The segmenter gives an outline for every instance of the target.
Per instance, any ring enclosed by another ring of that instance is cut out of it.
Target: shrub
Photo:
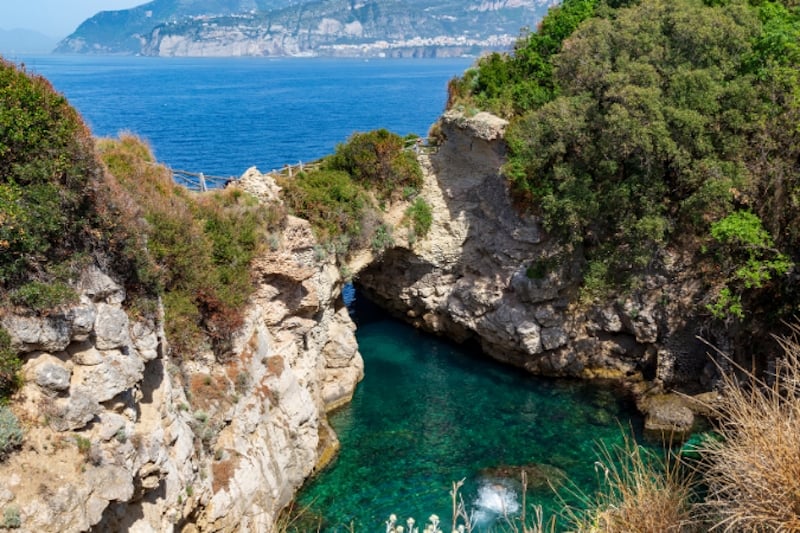
[[[313,170],[307,173],[301,173],[294,178],[281,180],[280,184],[283,189],[283,197],[294,213],[308,220],[316,230],[318,240],[328,242],[341,235],[357,235],[360,231],[360,221],[367,202],[363,189],[356,184],[346,172],[338,170]]]
[[[0,326],[0,402],[13,393],[17,386],[18,382],[18,373],[22,365],[17,353],[11,346],[11,337],[5,329]]]
[[[716,529],[723,531],[800,531],[800,344],[798,340],[799,329],[796,324],[793,328],[793,337],[783,340],[784,356],[777,363],[775,373],[769,384],[744,371],[745,378],[742,382],[733,374],[724,374],[719,400],[715,407],[721,420],[717,432],[721,439],[706,439],[702,454],[708,493],[702,507],[707,517],[716,524]]]
[[[93,202],[92,187],[102,175],[93,150],[93,142],[88,129],[64,97],[58,94],[44,78],[30,75],[0,58],[0,174],[0,281],[7,289],[36,275],[41,275],[50,262],[58,262],[66,255],[84,248],[89,240],[86,232],[88,223],[92,220]]]
[[[21,286],[11,291],[10,296],[11,302],[20,306],[24,306],[37,311],[42,311],[55,308],[64,305],[77,302],[78,296],[75,290],[68,285],[62,282],[43,283],[36,281],[32,281]]]
[[[356,133],[351,136],[347,143],[338,145],[335,154],[327,159],[325,164],[331,169],[347,172],[353,179],[374,191],[383,199],[399,193],[405,187],[419,188],[422,184],[422,171],[413,152],[405,149],[405,142],[401,137],[383,128],[366,133]]]
[[[5,508],[3,512],[3,519],[1,524],[0,522],[0,526],[8,529],[16,529],[21,527],[21,523],[20,510],[16,505],[12,505]]]
[[[23,440],[23,431],[15,414],[6,406],[0,405],[0,460],[2,460],[15,448],[21,445]]]
[[[174,351],[188,357],[207,340],[219,358],[230,350],[232,336],[242,323],[242,308],[253,291],[250,267],[253,258],[267,246],[269,233],[279,229],[285,217],[283,208],[262,205],[250,195],[235,188],[193,194],[173,182],[171,173],[165,167],[154,164],[152,155],[145,144],[131,135],[124,135],[118,140],[103,140],[98,143],[98,149],[105,164],[119,186],[132,200],[146,222],[147,255],[131,259],[140,272],[139,276],[164,293],[165,329]]]
[[[432,208],[423,198],[419,197],[407,208],[405,215],[411,222],[413,230],[416,236],[421,237],[425,236],[430,230],[433,219]]]
[[[394,240],[392,234],[391,227],[381,223],[376,229],[372,241],[372,250],[377,253],[379,253],[394,246]]]

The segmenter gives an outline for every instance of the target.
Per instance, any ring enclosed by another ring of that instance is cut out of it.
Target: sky
[[[0,0],[0,29],[10,30],[19,28],[35,30],[48,36],[56,38],[63,38],[71,33],[85,20],[100,11],[124,9],[141,5],[149,0]]]

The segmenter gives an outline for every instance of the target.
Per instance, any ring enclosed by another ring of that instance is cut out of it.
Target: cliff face
[[[25,426],[25,446],[0,465],[0,506],[16,505],[20,512],[23,531],[168,531],[188,525],[190,531],[271,531],[276,515],[316,466],[330,457],[338,442],[326,422],[325,412],[349,399],[364,370],[351,321],[339,295],[340,277],[334,265],[314,260],[315,241],[307,222],[290,217],[278,248],[257,259],[258,289],[248,308],[246,324],[238,336],[234,355],[222,362],[209,355],[190,361],[173,362],[166,355],[166,343],[159,323],[137,319],[134,313],[126,312],[126,293],[98,268],[85,272],[80,283],[81,303],[43,317],[8,314],[0,318],[24,360],[25,383],[12,407]]]
[[[534,216],[521,215],[512,204],[504,178],[498,173],[506,152],[503,137],[506,121],[482,112],[470,119],[451,111],[440,120],[443,142],[436,153],[420,156],[427,175],[422,194],[433,207],[433,226],[429,235],[412,246],[397,246],[358,274],[358,285],[372,298],[416,326],[460,340],[477,339],[485,351],[496,358],[524,368],[536,374],[587,378],[606,377],[660,390],[677,386],[689,391],[709,385],[713,367],[706,355],[707,347],[695,338],[703,332],[694,314],[701,289],[692,279],[689,267],[678,253],[666,252],[666,269],[647,278],[644,285],[615,301],[584,301],[579,294],[581,250],[565,250],[544,232]]]
[[[496,50],[514,44],[520,28],[540,19],[553,2],[546,0],[507,0],[495,2],[440,0],[434,3],[429,0],[352,2],[344,0],[326,0],[315,2],[222,2],[207,0],[184,3],[156,0],[150,4],[126,10],[100,13],[86,21],[58,45],[56,53],[116,53],[161,56],[323,56],[346,57],[447,57]]]

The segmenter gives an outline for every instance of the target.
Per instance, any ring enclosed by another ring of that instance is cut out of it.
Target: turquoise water
[[[343,448],[336,462],[308,485],[297,498],[300,506],[311,506],[306,514],[322,516],[325,531],[346,531],[351,523],[360,532],[385,530],[384,522],[391,513],[420,520],[434,513],[449,520],[451,482],[465,478],[464,501],[484,528],[492,525],[500,495],[505,496],[505,508],[512,510],[521,502],[519,484],[507,476],[525,464],[555,480],[560,470],[586,492],[595,486],[594,462],[599,441],[609,445],[621,443],[622,433],[618,422],[639,431],[642,420],[614,389],[574,381],[542,380],[492,361],[479,353],[424,334],[387,316],[360,301],[356,306],[359,345],[365,361],[366,375],[350,405],[330,417]],[[527,503],[543,505],[548,513],[560,508],[544,479],[532,479]]]

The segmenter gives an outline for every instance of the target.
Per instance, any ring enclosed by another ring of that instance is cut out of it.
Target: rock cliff
[[[308,475],[335,452],[338,441],[326,423],[326,411],[348,400],[364,371],[352,323],[341,299],[339,273],[333,264],[315,259],[313,250],[316,243],[308,223],[290,216],[280,243],[254,263],[259,287],[248,308],[246,323],[236,339],[234,355],[221,362],[209,353],[192,361],[172,361],[159,320],[143,320],[130,310],[124,289],[99,268],[85,270],[79,284],[80,303],[44,316],[6,313],[0,320],[24,359],[25,384],[11,406],[26,428],[25,445],[0,464],[0,507],[15,506],[19,511],[23,531],[271,531],[276,517]]]
[[[387,251],[383,257],[362,270],[357,277],[358,286],[371,298],[417,327],[458,340],[476,339],[489,355],[541,375],[616,379],[642,390],[660,391],[677,387],[690,392],[708,385],[714,368],[698,335],[711,336],[694,314],[703,289],[689,275],[689,266],[677,252],[665,251],[665,269],[649,276],[641,287],[614,301],[591,301],[580,293],[581,250],[565,249],[542,230],[535,216],[522,214],[513,206],[505,179],[500,174],[506,148],[503,138],[506,122],[485,112],[469,117],[451,110],[440,119],[442,143],[436,152],[420,156],[426,175],[422,196],[433,206],[433,227],[425,239]]]

